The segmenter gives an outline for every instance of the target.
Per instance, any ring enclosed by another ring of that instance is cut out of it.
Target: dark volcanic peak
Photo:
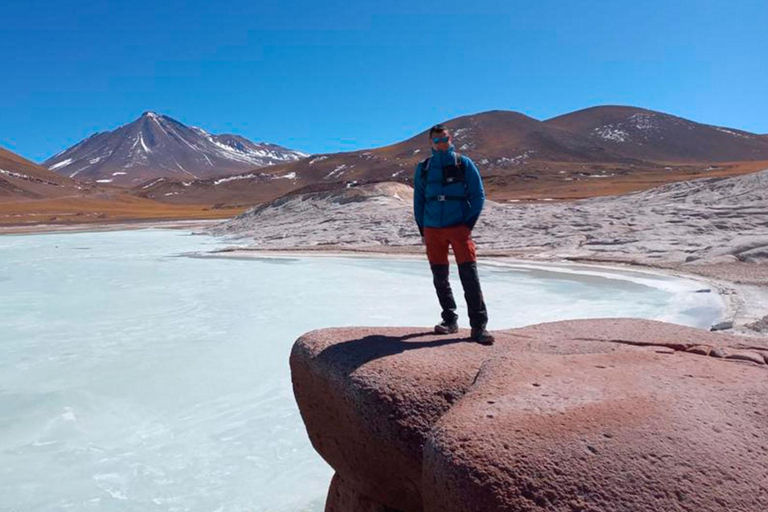
[[[166,177],[189,180],[198,178],[202,179],[235,174],[254,169],[298,160],[308,155],[268,143],[255,143],[241,136],[228,134],[219,135],[211,134],[200,128],[187,126],[167,116],[148,111],[136,120],[113,131],[97,133],[42,163],[46,167],[62,175],[104,183],[134,185],[153,178]]]
[[[640,108],[621,106],[598,106],[546,120],[545,124],[569,131],[611,149],[641,160],[660,162],[713,162],[768,159],[768,143],[758,135],[743,131],[698,123],[668,114]]]

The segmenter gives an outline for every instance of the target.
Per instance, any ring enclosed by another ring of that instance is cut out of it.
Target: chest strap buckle
[[[444,195],[439,195],[436,197],[437,201],[443,202],[446,201],[446,196]]]

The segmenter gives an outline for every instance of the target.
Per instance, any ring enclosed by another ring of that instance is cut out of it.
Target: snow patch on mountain
[[[309,165],[313,165],[318,162],[321,161],[322,161],[328,158],[327,156],[319,156],[315,158],[314,157],[311,161],[310,159]]]
[[[713,127],[718,131],[724,133],[726,133],[733,136],[746,139],[755,139],[753,138],[755,137],[745,133],[741,133],[720,127]]]
[[[49,167],[48,166],[49,170],[56,170],[60,168],[64,167],[72,163],[73,159],[69,158]]]
[[[143,149],[146,153],[151,153],[151,151],[146,145],[144,141],[143,136],[142,134],[139,134],[139,138],[141,145]]]
[[[624,142],[630,139],[630,135],[627,131],[617,128],[610,124],[595,128],[594,131],[598,136],[606,140],[609,140],[617,142]]]
[[[347,167],[346,163],[338,166],[324,177],[323,179],[328,180],[337,178],[344,174],[344,171]]]
[[[659,129],[659,124],[657,120],[657,116],[655,114],[647,113],[637,113],[630,116],[628,119],[630,126],[642,131],[654,131]]]
[[[0,174],[3,174],[11,177],[23,179],[29,179],[31,178],[27,175],[10,171],[2,169],[0,169]]]
[[[232,181],[242,180],[247,179],[252,179],[265,176],[261,173],[257,174],[250,173],[252,174],[239,175],[222,178],[214,181],[213,184],[215,186]]]
[[[0,169],[0,175],[4,175],[10,178],[20,179],[26,181],[34,183],[42,184],[59,187],[61,184],[50,181],[41,177],[32,176],[25,174],[16,172],[3,169]]]
[[[518,155],[511,157],[503,157],[496,160],[494,164],[502,166],[511,165],[518,165],[523,164],[537,151],[533,150],[529,150]]]
[[[141,187],[142,189],[146,189],[151,187],[161,182],[166,181],[166,178],[159,178],[157,179],[152,181],[148,183]]]

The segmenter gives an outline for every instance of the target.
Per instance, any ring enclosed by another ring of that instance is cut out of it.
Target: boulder
[[[768,366],[757,362],[768,346],[768,340],[750,339],[750,348],[743,348],[744,338],[653,321],[630,319],[599,319],[556,322],[495,333],[498,342],[490,348],[467,341],[467,332],[440,337],[418,328],[350,328],[315,331],[302,336],[292,348],[291,366],[295,395],[312,444],[336,472],[325,510],[334,512],[535,511],[615,510],[620,511],[768,511]]]

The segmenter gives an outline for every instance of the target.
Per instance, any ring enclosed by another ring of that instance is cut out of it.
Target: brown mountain
[[[223,206],[248,206],[270,200],[301,187],[305,181],[296,179],[294,173],[288,173],[283,176],[284,170],[279,170],[275,174],[256,171],[245,174],[212,179],[182,182],[166,178],[151,180],[130,190],[134,195],[167,203],[208,205],[212,205],[216,208]],[[277,166],[269,170],[282,169],[286,166]]]
[[[271,167],[268,172],[255,172],[219,179],[197,180],[182,183],[169,180],[144,184],[136,189],[140,195],[170,202],[212,202],[229,202],[246,204],[271,199],[288,190],[315,184],[343,182],[369,182],[391,180],[407,182],[411,180],[415,165],[429,154],[429,143],[426,131],[402,142],[377,149],[314,156],[297,162]],[[458,118],[445,123],[452,131],[456,147],[471,156],[482,169],[485,175],[502,176],[521,176],[524,180],[536,178],[528,173],[530,163],[537,162],[588,162],[601,161],[630,164],[635,161],[620,154],[595,144],[586,138],[546,124],[519,113],[507,111],[494,111]]]
[[[542,122],[516,112],[494,111],[456,118],[445,123],[452,131],[456,147],[474,160],[483,174],[489,196],[496,200],[557,198],[564,199],[617,194],[704,176],[727,176],[761,169],[759,163],[743,165],[722,162],[763,159],[768,161],[768,146],[762,138],[746,132],[704,125],[647,110],[625,107],[599,107]],[[167,202],[242,205],[266,201],[293,189],[331,184],[346,186],[355,183],[391,180],[410,182],[415,165],[429,154],[429,142],[425,131],[404,141],[377,149],[312,156],[303,160],[222,179],[190,180],[183,183],[169,180],[145,184],[135,189],[139,195]],[[623,142],[610,138],[625,137]]]
[[[22,199],[35,199],[57,197],[77,192],[78,184],[73,180],[61,176],[18,155],[4,148],[0,148],[0,201],[14,201]]]
[[[616,106],[599,106],[556,117],[544,122],[548,125],[563,129],[586,138],[594,143],[636,159],[655,162],[722,162],[742,160],[768,160],[768,142],[763,137],[744,131],[698,123],[664,113],[634,107]]]
[[[502,173],[517,170],[530,161],[583,162],[605,161],[630,163],[632,159],[595,143],[584,137],[541,122],[517,112],[505,111],[492,111],[484,113],[456,118],[445,123],[451,130],[456,148],[469,155],[490,174]],[[290,166],[290,170],[306,181],[332,180],[341,177],[348,179],[380,179],[403,174],[393,167],[403,168],[410,174],[417,163],[429,154],[429,142],[426,130],[405,141],[374,150],[316,156],[298,165]]]

